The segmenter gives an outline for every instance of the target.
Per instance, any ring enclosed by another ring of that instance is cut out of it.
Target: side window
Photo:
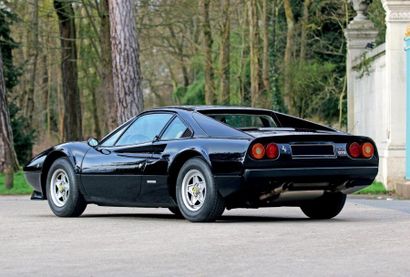
[[[122,134],[126,128],[126,126],[123,127],[112,135],[101,144],[102,146],[106,147],[113,146],[118,139]]]
[[[161,140],[167,140],[178,139],[182,137],[186,137],[191,135],[190,131],[184,123],[177,117],[176,117],[168,127],[164,133],[161,138]]]
[[[153,141],[155,136],[159,135],[161,131],[173,115],[171,114],[149,114],[140,117],[127,129],[121,137],[116,144],[118,146],[138,144]]]

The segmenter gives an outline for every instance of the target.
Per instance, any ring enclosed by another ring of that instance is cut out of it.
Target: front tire
[[[340,193],[328,193],[317,199],[312,201],[300,207],[305,215],[312,219],[330,219],[336,216],[340,213],[344,206],[346,199],[346,194]]]
[[[192,158],[183,165],[180,171],[177,179],[176,192],[177,202],[182,215],[188,220],[192,222],[210,222],[214,221],[221,216],[225,208],[224,200],[217,190],[211,170],[207,163],[202,158]]]
[[[60,217],[77,217],[81,215],[86,208],[87,204],[80,192],[79,185],[76,179],[74,171],[71,164],[67,158],[59,158],[51,166],[47,177],[46,190],[48,203],[53,213]]]

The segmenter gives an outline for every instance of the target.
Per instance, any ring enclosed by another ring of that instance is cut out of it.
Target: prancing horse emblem
[[[283,144],[281,148],[282,152],[287,153],[287,148],[286,150],[285,144],[284,146]]]

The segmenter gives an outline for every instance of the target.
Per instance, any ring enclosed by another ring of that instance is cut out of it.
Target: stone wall
[[[407,28],[410,24],[410,0],[405,1],[393,0],[382,0],[383,6],[386,12],[386,43],[371,50],[375,37],[375,31],[373,23],[366,16],[367,7],[370,1],[364,0],[350,0],[358,15],[351,22],[345,32],[348,46],[347,70],[348,124],[349,133],[373,137],[377,145],[380,158],[378,180],[382,181],[388,189],[395,189],[405,178],[406,105],[406,57],[404,49],[404,36]]]
[[[388,111],[387,107],[388,97],[386,87],[386,62],[385,43],[373,49],[369,49],[363,52],[361,57],[352,62],[351,74],[352,78],[352,90],[353,92],[351,96],[354,103],[353,110],[349,132],[354,134],[370,136],[375,142],[379,151],[380,161],[380,169],[377,179],[387,185],[387,171],[384,166],[386,163],[386,155],[388,148],[389,127],[388,124]]]

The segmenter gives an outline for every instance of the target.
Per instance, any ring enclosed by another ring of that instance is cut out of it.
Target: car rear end
[[[317,133],[301,132],[289,132],[288,134],[264,135],[254,139],[250,145],[244,163],[244,186],[248,192],[247,195],[253,195],[259,201],[274,199],[285,192],[292,192],[302,198],[310,194],[314,195],[326,192],[336,192],[351,193],[370,185],[374,180],[378,171],[378,156],[376,147],[373,141],[367,137],[353,136],[336,132]]]

